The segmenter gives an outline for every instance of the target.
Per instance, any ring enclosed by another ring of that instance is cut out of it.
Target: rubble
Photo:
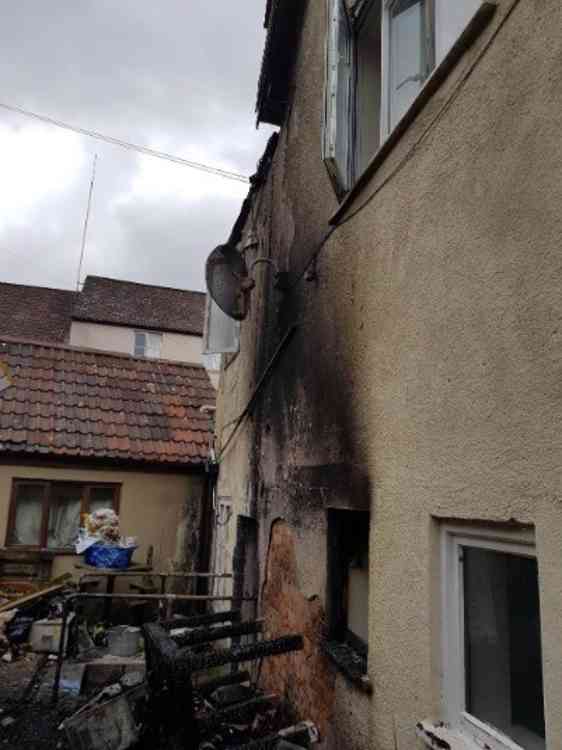
[[[47,695],[49,708],[36,719],[52,724],[51,718],[59,717],[60,735],[46,746],[53,748],[62,744],[76,750],[127,750],[136,746],[167,750],[183,747],[187,750],[274,749],[285,741],[287,749],[314,745],[316,733],[303,725],[296,725],[291,709],[280,696],[263,692],[252,680],[250,669],[239,670],[237,665],[255,664],[254,675],[260,675],[259,665],[263,659],[301,649],[304,641],[300,635],[290,635],[274,640],[261,640],[263,621],[241,622],[240,613],[235,611],[183,617],[142,625],[142,639],[139,644],[139,629],[125,625],[100,629],[92,641],[91,634],[97,627],[84,621],[79,595],[73,593],[64,600],[44,601],[36,608],[24,608],[24,615],[14,609],[7,613],[4,622],[31,626],[31,644],[35,649],[43,634],[48,633],[49,641],[42,656],[29,652],[35,666],[23,695],[21,706],[45,705]],[[0,725],[19,737],[20,713],[11,711]],[[48,652],[60,645],[55,665]],[[229,648],[216,647],[219,641],[231,643]],[[241,643],[242,637],[253,642]]]

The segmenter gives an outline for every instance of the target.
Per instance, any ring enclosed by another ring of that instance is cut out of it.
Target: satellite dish
[[[209,256],[206,262],[206,280],[207,288],[212,299],[227,316],[239,321],[246,317],[248,310],[248,293],[254,285],[254,281],[249,276],[245,260],[238,250],[231,244],[224,244],[216,247]]]

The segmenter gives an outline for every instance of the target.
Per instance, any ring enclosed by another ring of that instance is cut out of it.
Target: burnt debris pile
[[[288,705],[278,695],[265,693],[258,686],[262,659],[303,649],[303,640],[301,635],[289,635],[273,640],[257,640],[263,628],[261,621],[241,622],[238,612],[225,612],[143,625],[147,674],[147,733],[151,746],[167,747],[173,750],[219,750],[225,748],[255,749],[309,747],[318,741],[318,734],[312,722],[297,722]],[[215,643],[227,639],[231,642],[230,648],[218,648]],[[254,642],[241,644],[241,637],[255,636]]]

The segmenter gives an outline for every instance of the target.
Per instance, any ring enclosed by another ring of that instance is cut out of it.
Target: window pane
[[[347,596],[348,630],[367,644],[369,639],[368,630],[369,577],[369,521],[365,513],[365,518],[356,524],[352,535],[350,555],[348,566]]]
[[[9,544],[19,545],[41,546],[41,532],[42,520],[44,487],[40,485],[24,484],[18,484],[16,491],[16,502],[15,521]]]
[[[393,5],[390,12],[390,129],[394,127],[405,113],[421,88],[426,75],[425,44],[425,0],[398,0]]]
[[[544,748],[545,744],[538,580],[536,559],[467,547],[464,552],[465,650],[467,710],[476,717],[495,726],[524,747],[529,748]]]
[[[240,323],[227,316],[210,297],[207,297],[207,308],[205,324],[204,341],[204,354],[236,353],[239,348],[239,341]]]
[[[355,160],[355,172],[357,177],[362,173],[380,145],[381,52],[381,8],[379,2],[374,2],[369,8],[357,35],[356,46],[356,59],[357,63],[355,96],[356,110],[356,118],[355,139],[356,143]]]
[[[105,509],[111,509],[115,510],[114,503],[115,489],[110,487],[90,487],[89,498],[89,512],[92,513],[98,510]]]
[[[461,34],[481,4],[481,0],[456,0],[452,3],[451,0],[436,0],[435,7],[436,23],[436,35],[435,44],[436,62],[438,63],[442,60]]]
[[[145,356],[146,344],[146,334],[142,332],[135,332],[134,345],[134,356],[141,357]]]
[[[77,535],[79,527],[83,488],[79,485],[61,485],[52,485],[50,500],[47,544],[48,548],[65,548],[72,547]]]
[[[151,333],[146,335],[147,343],[145,352],[145,356],[151,358],[159,358],[161,354],[161,348],[162,336],[159,334],[155,334]]]

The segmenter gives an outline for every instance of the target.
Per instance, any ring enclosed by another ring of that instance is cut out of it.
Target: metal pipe
[[[176,663],[189,673],[203,669],[254,660],[268,656],[279,655],[303,649],[303,637],[299,635],[290,635],[273,640],[262,641],[252,644],[237,646],[227,649],[215,649],[211,651],[199,654],[193,654],[189,648],[181,649],[176,656]]]
[[[162,621],[158,624],[165,628],[182,627],[196,627],[226,622],[239,622],[241,619],[241,614],[239,610],[226,610],[228,611],[216,612],[188,617],[178,617],[171,619]]]
[[[172,636],[176,644],[181,647],[198,645],[228,638],[240,636],[257,634],[263,631],[263,621],[254,621],[220,627],[197,630],[176,636]]]
[[[136,577],[149,577],[153,576],[171,578],[194,578],[217,579],[229,579],[234,577],[233,574],[190,573],[163,573],[152,571],[148,571],[113,573],[102,572],[98,573],[89,571],[80,575],[81,578],[90,577]]]
[[[103,599],[108,598],[126,600],[134,599],[141,600],[198,601],[232,601],[235,599],[240,602],[240,597],[228,596],[201,595],[183,594],[133,594],[113,593],[109,594],[80,592],[81,593],[72,596],[82,596],[94,599]],[[242,601],[255,601],[258,597],[242,597]]]
[[[239,672],[230,674],[220,677],[206,680],[194,685],[194,689],[203,696],[209,696],[216,690],[222,687],[241,684],[242,683],[251,681],[251,677],[248,671]]]

